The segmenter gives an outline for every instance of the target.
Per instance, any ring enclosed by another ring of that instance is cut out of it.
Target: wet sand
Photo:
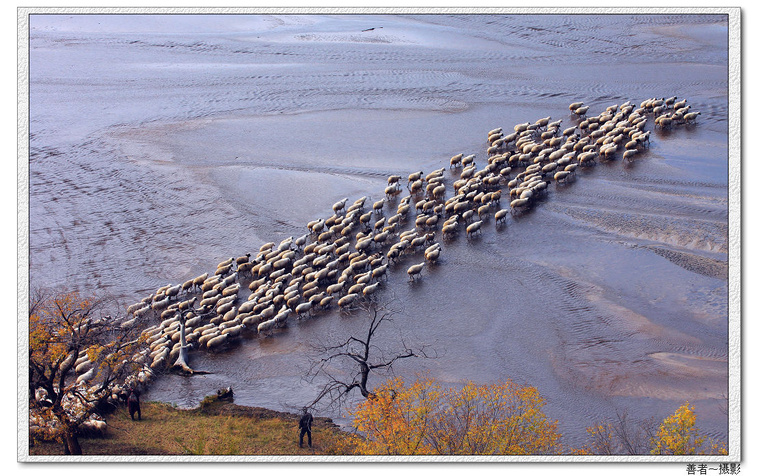
[[[547,200],[498,229],[490,219],[479,239],[445,241],[440,264],[428,267],[419,282],[409,284],[405,269],[418,258],[404,258],[392,271],[378,298],[398,310],[393,326],[380,338],[390,347],[401,337],[436,349],[438,357],[404,362],[394,370],[408,379],[422,371],[450,385],[510,378],[537,386],[570,445],[581,441],[587,426],[624,408],[636,419],[668,415],[686,399],[695,404],[699,426],[710,436],[727,439],[727,416],[720,411],[727,391],[727,93],[725,21],[712,16],[299,16],[214,19],[220,24],[188,18],[156,30],[107,27],[40,19],[32,33],[30,204],[31,285],[61,285],[112,292],[129,304],[168,283],[178,283],[213,269],[220,260],[256,251],[262,243],[304,234],[307,221],[331,216],[331,205],[342,197],[381,199],[387,176],[443,167],[456,153],[477,154],[477,164],[486,161],[486,131],[549,116],[569,127],[568,103],[581,99],[597,113],[612,104],[678,94],[703,113],[697,124],[652,134],[650,148],[630,165],[615,160],[581,171],[567,187],[551,183]],[[334,340],[364,329],[361,314],[334,311],[292,323],[268,337],[246,339],[227,354],[192,353],[192,365],[213,373],[189,379],[166,375],[151,388],[148,398],[192,406],[221,386],[233,385],[238,404],[285,410],[302,405],[316,390],[301,379],[308,363],[309,343]],[[62,65],[88,65],[59,77]],[[107,56],[120,59],[106,69],[98,61]],[[447,172],[449,186],[457,174]]]

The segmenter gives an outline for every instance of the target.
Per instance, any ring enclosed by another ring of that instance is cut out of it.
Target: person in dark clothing
[[[311,426],[313,421],[313,416],[308,412],[307,408],[303,408],[303,414],[299,421],[299,445],[302,449],[304,435],[307,433],[308,439],[308,446],[312,448],[311,430]]]
[[[138,419],[141,420],[141,412],[140,407],[139,396],[134,389],[133,391],[132,389],[127,400],[127,404],[128,410],[132,420],[134,420],[135,412],[138,416]]]

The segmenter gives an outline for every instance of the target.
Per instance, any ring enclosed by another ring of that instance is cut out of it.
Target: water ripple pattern
[[[727,18],[719,15],[286,15],[76,16],[34,15],[30,20],[30,114],[29,201],[30,285],[106,291],[129,303],[212,270],[225,259],[258,252],[260,245],[306,234],[305,223],[332,215],[332,204],[345,197],[367,197],[367,206],[385,197],[388,176],[425,172],[446,167],[455,154],[474,155],[479,170],[488,165],[487,131],[550,117],[565,129],[583,122],[565,107],[580,100],[596,115],[610,105],[675,94],[702,113],[696,122],[662,130],[649,118],[650,144],[632,160],[611,159],[577,171],[576,180],[563,185],[554,180],[532,211],[483,220],[478,232],[444,241],[440,257],[411,282],[406,269],[424,258],[411,254],[399,258],[375,298],[402,305],[397,332],[440,350],[438,359],[415,359],[396,371],[409,378],[423,371],[450,385],[510,378],[536,385],[547,400],[547,414],[559,420],[568,444],[583,442],[585,427],[624,408],[640,419],[671,414],[686,398],[696,405],[699,426],[709,435],[725,439],[727,420],[722,411],[727,385],[727,85]],[[187,379],[170,373],[151,385],[149,397],[191,407],[220,387],[233,384],[237,403],[283,409],[302,404],[315,391],[301,381],[310,342],[362,331],[360,315],[333,310],[275,329],[270,337],[245,339],[227,353],[193,352],[192,365],[212,373]],[[445,183],[448,198],[462,171],[446,169]],[[509,208],[508,188],[503,186],[502,209]],[[396,334],[381,336],[389,346]]]

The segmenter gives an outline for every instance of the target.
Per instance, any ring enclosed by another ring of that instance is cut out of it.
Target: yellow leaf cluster
[[[76,334],[83,324],[86,318],[87,312],[93,304],[92,298],[81,297],[77,292],[69,292],[56,295],[41,302],[29,315],[29,331],[30,361],[44,367],[48,362],[53,364],[62,362],[69,355],[72,336]]]
[[[113,336],[107,323],[93,321],[92,314],[98,310],[97,301],[91,297],[84,297],[75,292],[64,292],[48,298],[41,297],[30,304],[29,323],[30,413],[30,429],[35,438],[59,438],[62,434],[74,431],[79,422],[94,410],[94,403],[104,395],[110,395],[110,387],[139,366],[131,358],[140,343],[129,341],[127,335]],[[91,364],[87,384],[80,384],[77,380],[74,365],[81,351],[86,351],[86,356]],[[37,390],[44,391],[45,401],[37,400]]]
[[[729,454],[725,446],[700,435],[696,425],[696,416],[693,406],[686,402],[671,415],[666,418],[657,427],[657,431],[653,425],[650,432],[647,428],[642,431],[629,426],[626,421],[626,415],[619,417],[619,421],[613,422],[605,420],[586,429],[590,441],[581,448],[571,450],[571,454],[580,455],[641,454],[647,452],[660,455],[689,455],[698,454],[702,455]],[[641,436],[648,433],[648,437]]]
[[[444,389],[430,378],[419,378],[408,386],[402,379],[389,380],[374,392],[373,396],[358,406],[353,413],[355,428],[366,437],[359,442],[356,449],[357,454],[413,455],[506,455],[547,454],[559,450],[560,435],[557,431],[557,421],[549,421],[541,410],[544,403],[536,388],[511,382],[480,385],[469,382],[460,389]]]
[[[671,415],[663,420],[653,441],[653,448],[651,453],[665,455],[682,455],[697,454],[705,441],[705,437],[700,436],[698,430],[695,426],[697,416],[694,411],[694,407],[689,404],[689,402],[686,402]]]

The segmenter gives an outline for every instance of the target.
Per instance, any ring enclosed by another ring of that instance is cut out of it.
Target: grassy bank
[[[155,402],[142,402],[142,421],[132,421],[125,408],[119,408],[107,417],[108,429],[105,438],[80,438],[83,455],[320,455],[349,454],[350,450],[344,433],[329,419],[317,417],[312,425],[313,448],[307,448],[307,437],[303,448],[298,448],[298,415],[241,406],[209,396],[198,408],[187,410],[179,409],[167,404]],[[63,455],[62,443],[36,443],[30,447],[30,455]]]

